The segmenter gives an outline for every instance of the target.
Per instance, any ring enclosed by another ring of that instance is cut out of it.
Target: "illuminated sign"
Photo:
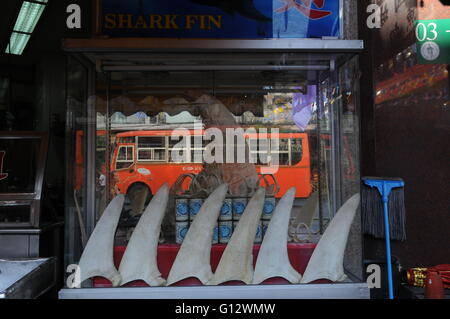
[[[335,0],[191,0],[152,1],[148,0],[102,0],[102,33],[111,37],[162,37],[185,38],[319,38],[324,36],[339,37],[340,23],[339,14],[341,1]]]
[[[433,20],[420,20],[416,21],[416,32],[417,46],[418,60],[420,64],[445,64],[450,63],[450,19],[437,19]]]

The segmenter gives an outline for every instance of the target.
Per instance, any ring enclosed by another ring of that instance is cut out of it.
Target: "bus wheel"
[[[127,194],[130,201],[130,210],[131,208],[130,216],[136,216],[142,214],[146,206],[150,201],[152,195],[150,189],[146,185],[142,184],[133,184],[128,190]]]

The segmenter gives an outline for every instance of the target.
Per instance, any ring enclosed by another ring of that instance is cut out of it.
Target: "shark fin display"
[[[253,284],[259,284],[268,278],[281,277],[287,280],[291,283],[299,283],[301,279],[301,275],[291,266],[288,255],[288,250],[287,246],[289,221],[296,191],[295,186],[286,192],[277,205],[270,222],[260,249],[257,260],[253,280]]]
[[[313,253],[300,283],[308,283],[320,279],[327,279],[334,282],[344,281],[346,277],[344,273],[343,264],[344,255],[350,229],[360,201],[359,193],[352,196],[338,211],[326,229]]]
[[[121,262],[119,269],[122,279],[121,285],[136,280],[142,280],[151,286],[161,286],[165,285],[165,281],[161,276],[157,263],[157,251],[162,221],[166,211],[169,195],[169,187],[166,182],[163,186],[161,186],[146,208],[133,232]]]
[[[253,275],[253,246],[259,221],[261,217],[265,199],[265,188],[259,188],[248,204],[221,258],[213,278],[206,284],[211,285],[217,285],[229,281],[242,281],[247,284],[252,283]]]
[[[103,213],[89,239],[80,259],[78,266],[79,277],[81,283],[87,279],[97,276],[106,278],[111,281],[113,286],[118,286],[121,281],[121,277],[114,264],[113,260],[114,238],[116,229],[119,221],[123,206],[125,197],[121,194],[116,196],[109,204]]]
[[[190,277],[194,277],[198,279],[204,284],[210,280],[213,275],[210,264],[210,254],[214,228],[217,222],[221,208],[228,190],[227,184],[222,184],[210,194],[201,207],[199,212],[192,223],[179,251],[170,271],[167,281],[167,286]]]

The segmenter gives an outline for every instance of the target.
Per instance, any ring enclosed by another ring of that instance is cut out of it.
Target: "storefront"
[[[148,6],[141,1],[127,1],[127,5],[105,0],[98,13],[98,32],[92,39],[66,39],[63,45],[67,53],[67,143],[68,147],[65,261],[67,286],[60,291],[60,298],[282,298],[320,297],[339,298],[369,298],[369,292],[363,274],[359,203],[359,155],[358,54],[363,48],[362,41],[345,39],[343,4],[339,1],[315,1],[307,8],[293,1],[272,1],[221,6],[220,2],[186,1]]]

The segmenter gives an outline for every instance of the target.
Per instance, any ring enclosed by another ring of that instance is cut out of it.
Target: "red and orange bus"
[[[192,142],[182,147],[178,146],[179,141],[173,141],[171,138],[173,131],[169,130],[148,131],[132,131],[117,134],[111,162],[111,171],[114,177],[114,185],[118,193],[128,193],[135,188],[147,187],[150,194],[154,194],[163,183],[167,182],[172,186],[182,174],[198,174],[203,168],[202,161],[197,160],[203,158],[204,145],[198,148],[193,139],[201,137],[205,132],[201,130],[182,130],[179,135],[185,134],[191,136]],[[297,189],[296,197],[307,198],[311,192],[310,152],[307,133],[277,133],[276,135],[279,140],[279,146],[277,151],[279,160],[278,169],[273,174],[279,186],[279,192],[274,196],[279,197],[294,185]],[[187,154],[182,162],[172,156],[174,150]],[[259,163],[255,164],[257,172],[261,173],[262,167],[270,167],[270,162],[265,165]],[[258,139],[259,134],[245,134],[246,139]],[[269,140],[274,138],[270,132],[264,138]],[[258,153],[257,149],[249,152]]]

